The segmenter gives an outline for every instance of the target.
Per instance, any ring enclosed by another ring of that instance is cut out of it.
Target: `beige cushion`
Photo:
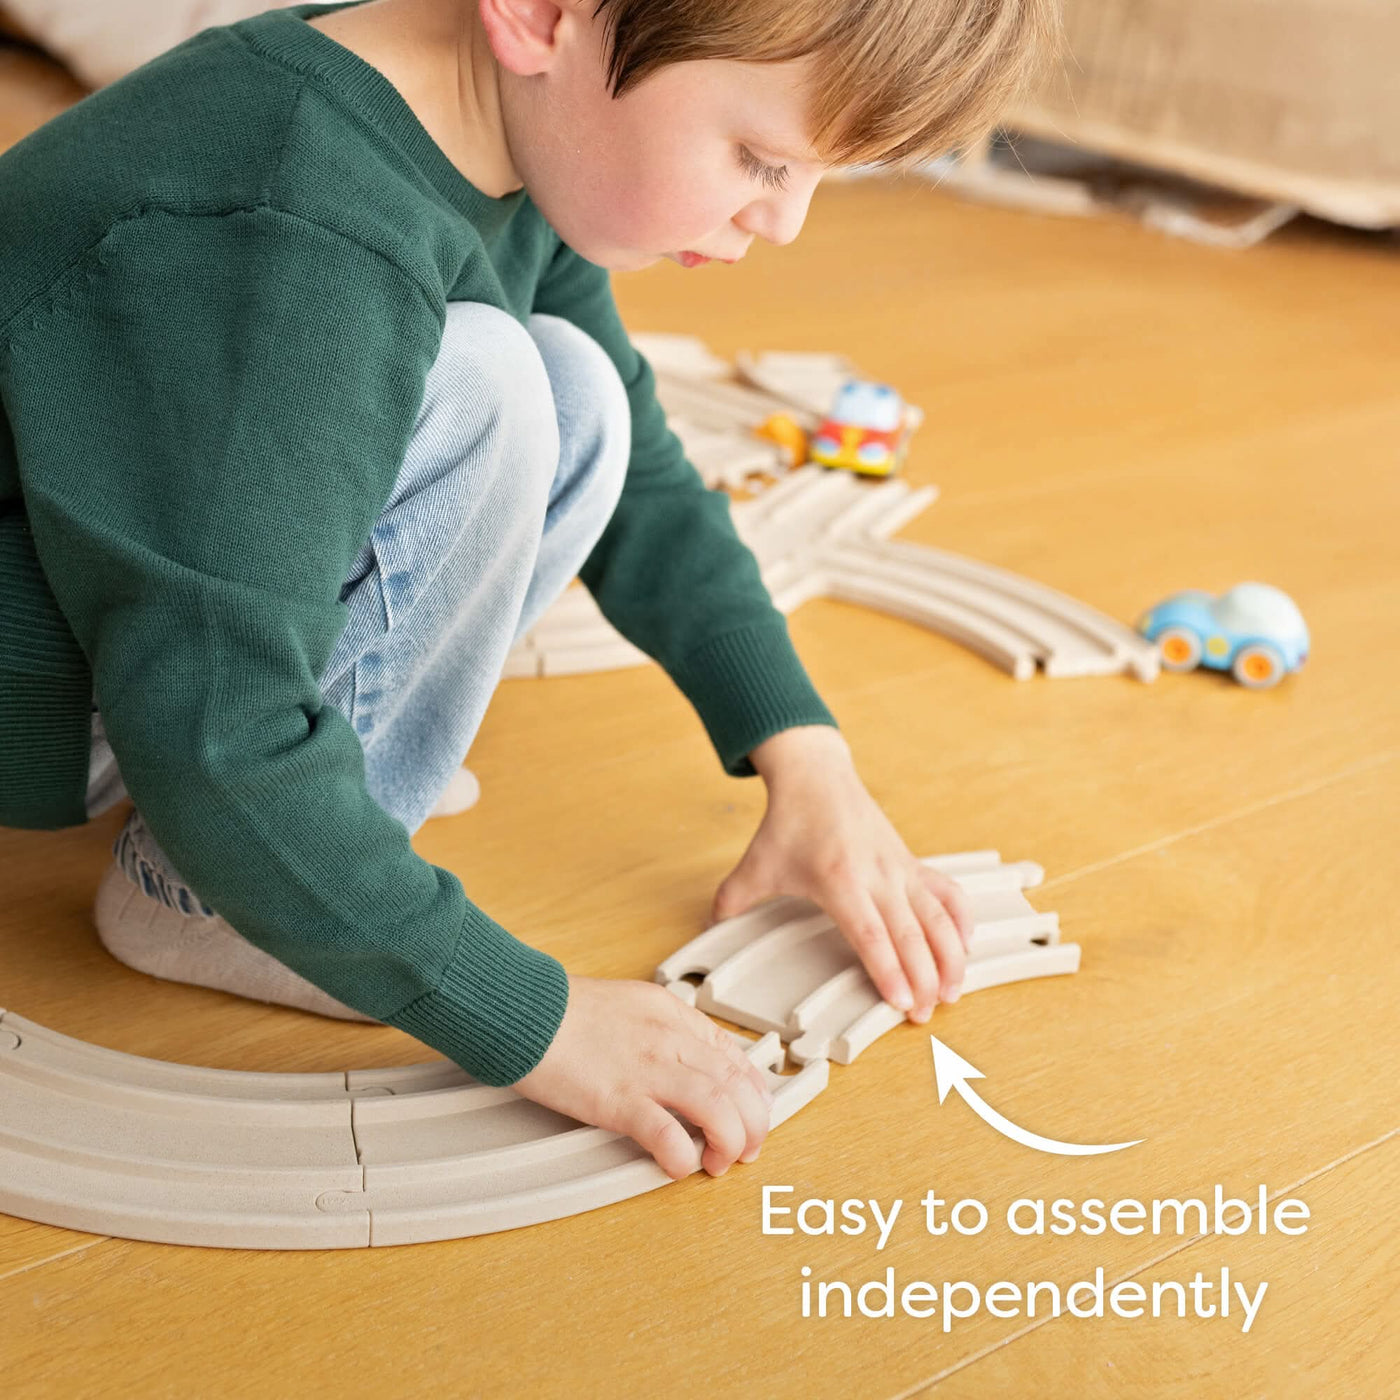
[[[162,52],[207,27],[226,24],[272,9],[283,8],[294,0],[173,0],[10,0],[4,0],[0,14],[12,21],[12,28],[39,45],[65,64],[81,82],[95,89],[120,78]]]

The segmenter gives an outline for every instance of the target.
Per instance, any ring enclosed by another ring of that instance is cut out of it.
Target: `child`
[[[885,997],[925,1022],[937,997],[956,999],[971,924],[956,885],[919,865],[861,783],[833,718],[811,685],[719,493],[706,490],[663,421],[650,368],[629,343],[612,300],[607,270],[741,258],[754,239],[791,242],[826,167],[857,162],[904,164],[964,144],[984,130],[1052,32],[1051,0],[564,0],[354,0],[281,9],[199,34],[63,113],[0,157],[0,824],[49,829],[79,824],[129,793],[135,804],[96,903],[100,937],[121,960],[157,975],[403,1029],[492,1084],[637,1139],[673,1177],[696,1165],[674,1108],[705,1132],[707,1171],[755,1157],[769,1124],[761,1080],[709,1019],[651,983],[575,977],[492,920],[409,842],[459,772],[511,646],[577,574],[621,633],[658,660],[694,706],[727,773],[765,779],[769,807],[743,859],[718,889],[715,920],[781,892],[809,896],[835,918]]]

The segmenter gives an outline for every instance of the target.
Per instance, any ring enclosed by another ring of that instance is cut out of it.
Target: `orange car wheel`
[[[1168,627],[1158,635],[1157,643],[1163,666],[1170,671],[1184,672],[1194,670],[1199,663],[1202,649],[1199,637],[1190,629],[1183,627]]]
[[[1237,681],[1248,688],[1267,688],[1277,683],[1285,672],[1282,658],[1274,648],[1261,644],[1254,644],[1241,649],[1232,663],[1232,673]]]

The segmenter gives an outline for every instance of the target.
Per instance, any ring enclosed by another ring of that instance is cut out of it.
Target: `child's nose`
[[[780,246],[790,243],[796,239],[804,223],[811,199],[820,176],[795,185],[787,190],[771,192],[749,204],[733,221],[736,225],[752,236]]]

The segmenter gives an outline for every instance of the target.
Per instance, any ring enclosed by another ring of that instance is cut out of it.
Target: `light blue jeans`
[[[536,314],[525,325],[495,306],[461,301],[449,303],[442,342],[394,488],[340,592],[350,617],[320,678],[323,700],[346,716],[362,740],[368,791],[386,811],[416,833],[467,756],[511,648],[576,576],[617,506],[630,453],[631,420],[626,392],[612,360],[590,336],[563,318]],[[149,895],[184,913],[215,913],[185,884],[134,809],[112,847],[127,876]],[[127,795],[95,702],[87,813],[94,817]]]

